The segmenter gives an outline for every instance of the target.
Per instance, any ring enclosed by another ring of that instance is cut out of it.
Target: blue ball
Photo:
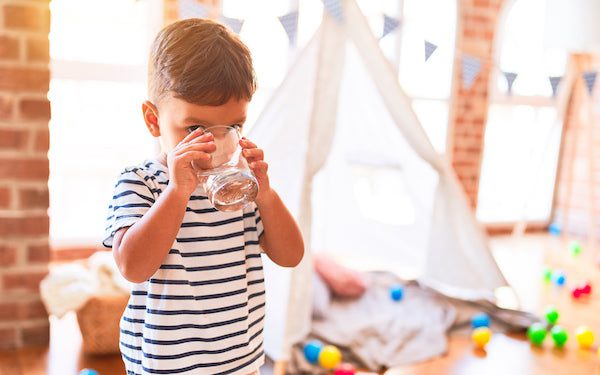
[[[390,295],[393,301],[399,301],[403,299],[404,294],[404,290],[403,286],[399,284],[396,284],[391,286],[390,291]]]
[[[549,225],[548,230],[551,235],[556,236],[560,235],[561,231],[559,225],[555,223],[553,223]]]
[[[92,369],[89,369],[85,368],[87,369],[82,369],[79,373],[79,375],[99,375],[97,371]]]
[[[318,363],[320,353],[323,347],[323,343],[317,340],[310,340],[304,347],[304,354],[306,358],[310,363],[314,364]]]
[[[481,313],[473,316],[471,322],[472,328],[475,329],[481,327],[490,327],[490,317],[485,313]]]
[[[557,272],[554,272],[552,277],[554,282],[557,286],[563,286],[566,282],[566,277],[564,273],[560,271],[555,271]]]

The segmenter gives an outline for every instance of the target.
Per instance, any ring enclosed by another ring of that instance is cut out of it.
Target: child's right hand
[[[192,167],[192,160],[198,160],[208,162],[211,158],[210,153],[216,151],[216,146],[213,141],[213,134],[209,133],[203,133],[203,129],[199,128],[189,134],[180,142],[175,147],[167,156],[167,164],[169,172],[169,187],[188,198],[193,192],[199,184],[199,179],[197,175],[197,171]]]

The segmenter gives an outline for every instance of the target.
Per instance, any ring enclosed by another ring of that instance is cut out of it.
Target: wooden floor
[[[515,288],[525,308],[541,313],[551,303],[561,312],[560,323],[569,331],[569,341],[563,350],[553,349],[549,338],[543,348],[532,348],[524,337],[512,336],[496,333],[485,351],[474,350],[468,337],[453,337],[450,341],[449,350],[446,356],[419,364],[387,371],[386,375],[451,374],[570,374],[600,374],[600,360],[594,351],[584,351],[577,348],[574,332],[577,326],[585,324],[595,332],[600,343],[600,269],[597,262],[597,255],[584,247],[584,253],[578,258],[571,257],[567,250],[567,241],[545,235],[530,235],[516,240],[508,237],[498,237],[491,240],[496,258],[509,281]],[[57,375],[77,374],[81,368],[94,368],[101,375],[124,374],[123,363],[118,355],[103,357],[87,356],[81,353],[81,339],[74,315],[69,315],[60,320],[51,318],[51,345],[46,348],[29,349],[0,353],[0,375],[36,375],[40,374]],[[564,270],[567,276],[567,286],[562,288],[544,284],[540,276],[545,265]],[[590,279],[595,288],[589,300],[576,302],[571,299],[569,291],[570,286]]]

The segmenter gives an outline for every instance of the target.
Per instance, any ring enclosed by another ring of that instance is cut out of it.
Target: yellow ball
[[[480,348],[484,348],[490,340],[492,334],[491,330],[487,327],[479,327],[474,330],[472,334],[472,340],[476,347]]]
[[[338,348],[332,345],[325,345],[322,349],[319,355],[319,362],[321,366],[328,369],[332,369],[336,367],[341,361],[342,357],[341,353]]]
[[[576,338],[580,348],[584,349],[588,349],[592,347],[594,342],[594,335],[592,331],[587,327],[585,326],[581,326],[577,328],[576,333]]]

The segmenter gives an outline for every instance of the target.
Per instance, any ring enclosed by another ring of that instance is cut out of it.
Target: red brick
[[[49,243],[42,245],[32,245],[28,247],[28,252],[27,257],[28,263],[48,263],[50,255]]]
[[[13,246],[5,245],[0,245],[0,267],[5,267],[13,265],[16,263],[17,253],[17,248]]]
[[[45,156],[44,158],[34,159],[22,159],[0,158],[0,179],[11,178],[26,180],[46,181],[49,176],[49,161]]]
[[[0,188],[0,208],[8,208],[10,207],[11,197],[12,197],[11,193],[11,189],[7,187],[4,187]]]
[[[14,112],[14,103],[15,101],[13,97],[11,96],[4,95],[0,95],[0,119],[5,120],[11,120]]]
[[[32,292],[39,292],[39,285],[43,278],[47,275],[47,271],[23,271],[18,273],[12,274],[3,274],[3,279],[4,291],[26,290]]]
[[[7,60],[13,60],[18,59],[20,54],[19,39],[15,37],[3,35],[0,38],[0,59]]]
[[[34,120],[39,119],[43,120],[46,119],[50,119],[51,111],[50,102],[46,99],[22,99],[19,105],[21,117],[25,119]]]
[[[13,349],[17,347],[19,343],[18,338],[18,331],[16,327],[6,327],[4,328],[0,328],[0,349]]]
[[[15,67],[0,66],[0,90],[10,90],[18,92],[23,91],[38,91],[47,92],[49,88],[50,72],[48,68]]]
[[[41,300],[35,300],[31,301],[15,301],[0,303],[0,321],[23,321],[41,319],[46,318],[48,315],[44,305]]]
[[[26,42],[26,60],[34,62],[45,62],[49,61],[49,40],[47,36],[42,38],[28,38]]]
[[[39,326],[29,327],[25,327],[21,330],[23,346],[43,346],[48,345],[50,337],[50,333],[49,322],[45,322],[45,323]]]
[[[26,188],[20,189],[18,193],[19,197],[19,207],[26,209],[41,208],[49,208],[49,193],[47,187],[43,187],[40,189]]]
[[[17,238],[21,238],[27,236],[41,236],[49,234],[49,219],[47,215],[37,216],[20,218],[4,217],[0,217],[0,236]]]
[[[7,29],[34,30],[48,32],[50,28],[50,12],[47,4],[37,5],[24,5],[8,4],[4,6],[4,25]]]
[[[50,133],[48,128],[43,128],[45,129],[38,130],[35,137],[35,141],[34,150],[37,151],[48,151],[50,146],[50,138],[49,140]]]
[[[24,150],[27,148],[28,134],[27,130],[4,129],[0,129],[0,149],[19,150]]]

